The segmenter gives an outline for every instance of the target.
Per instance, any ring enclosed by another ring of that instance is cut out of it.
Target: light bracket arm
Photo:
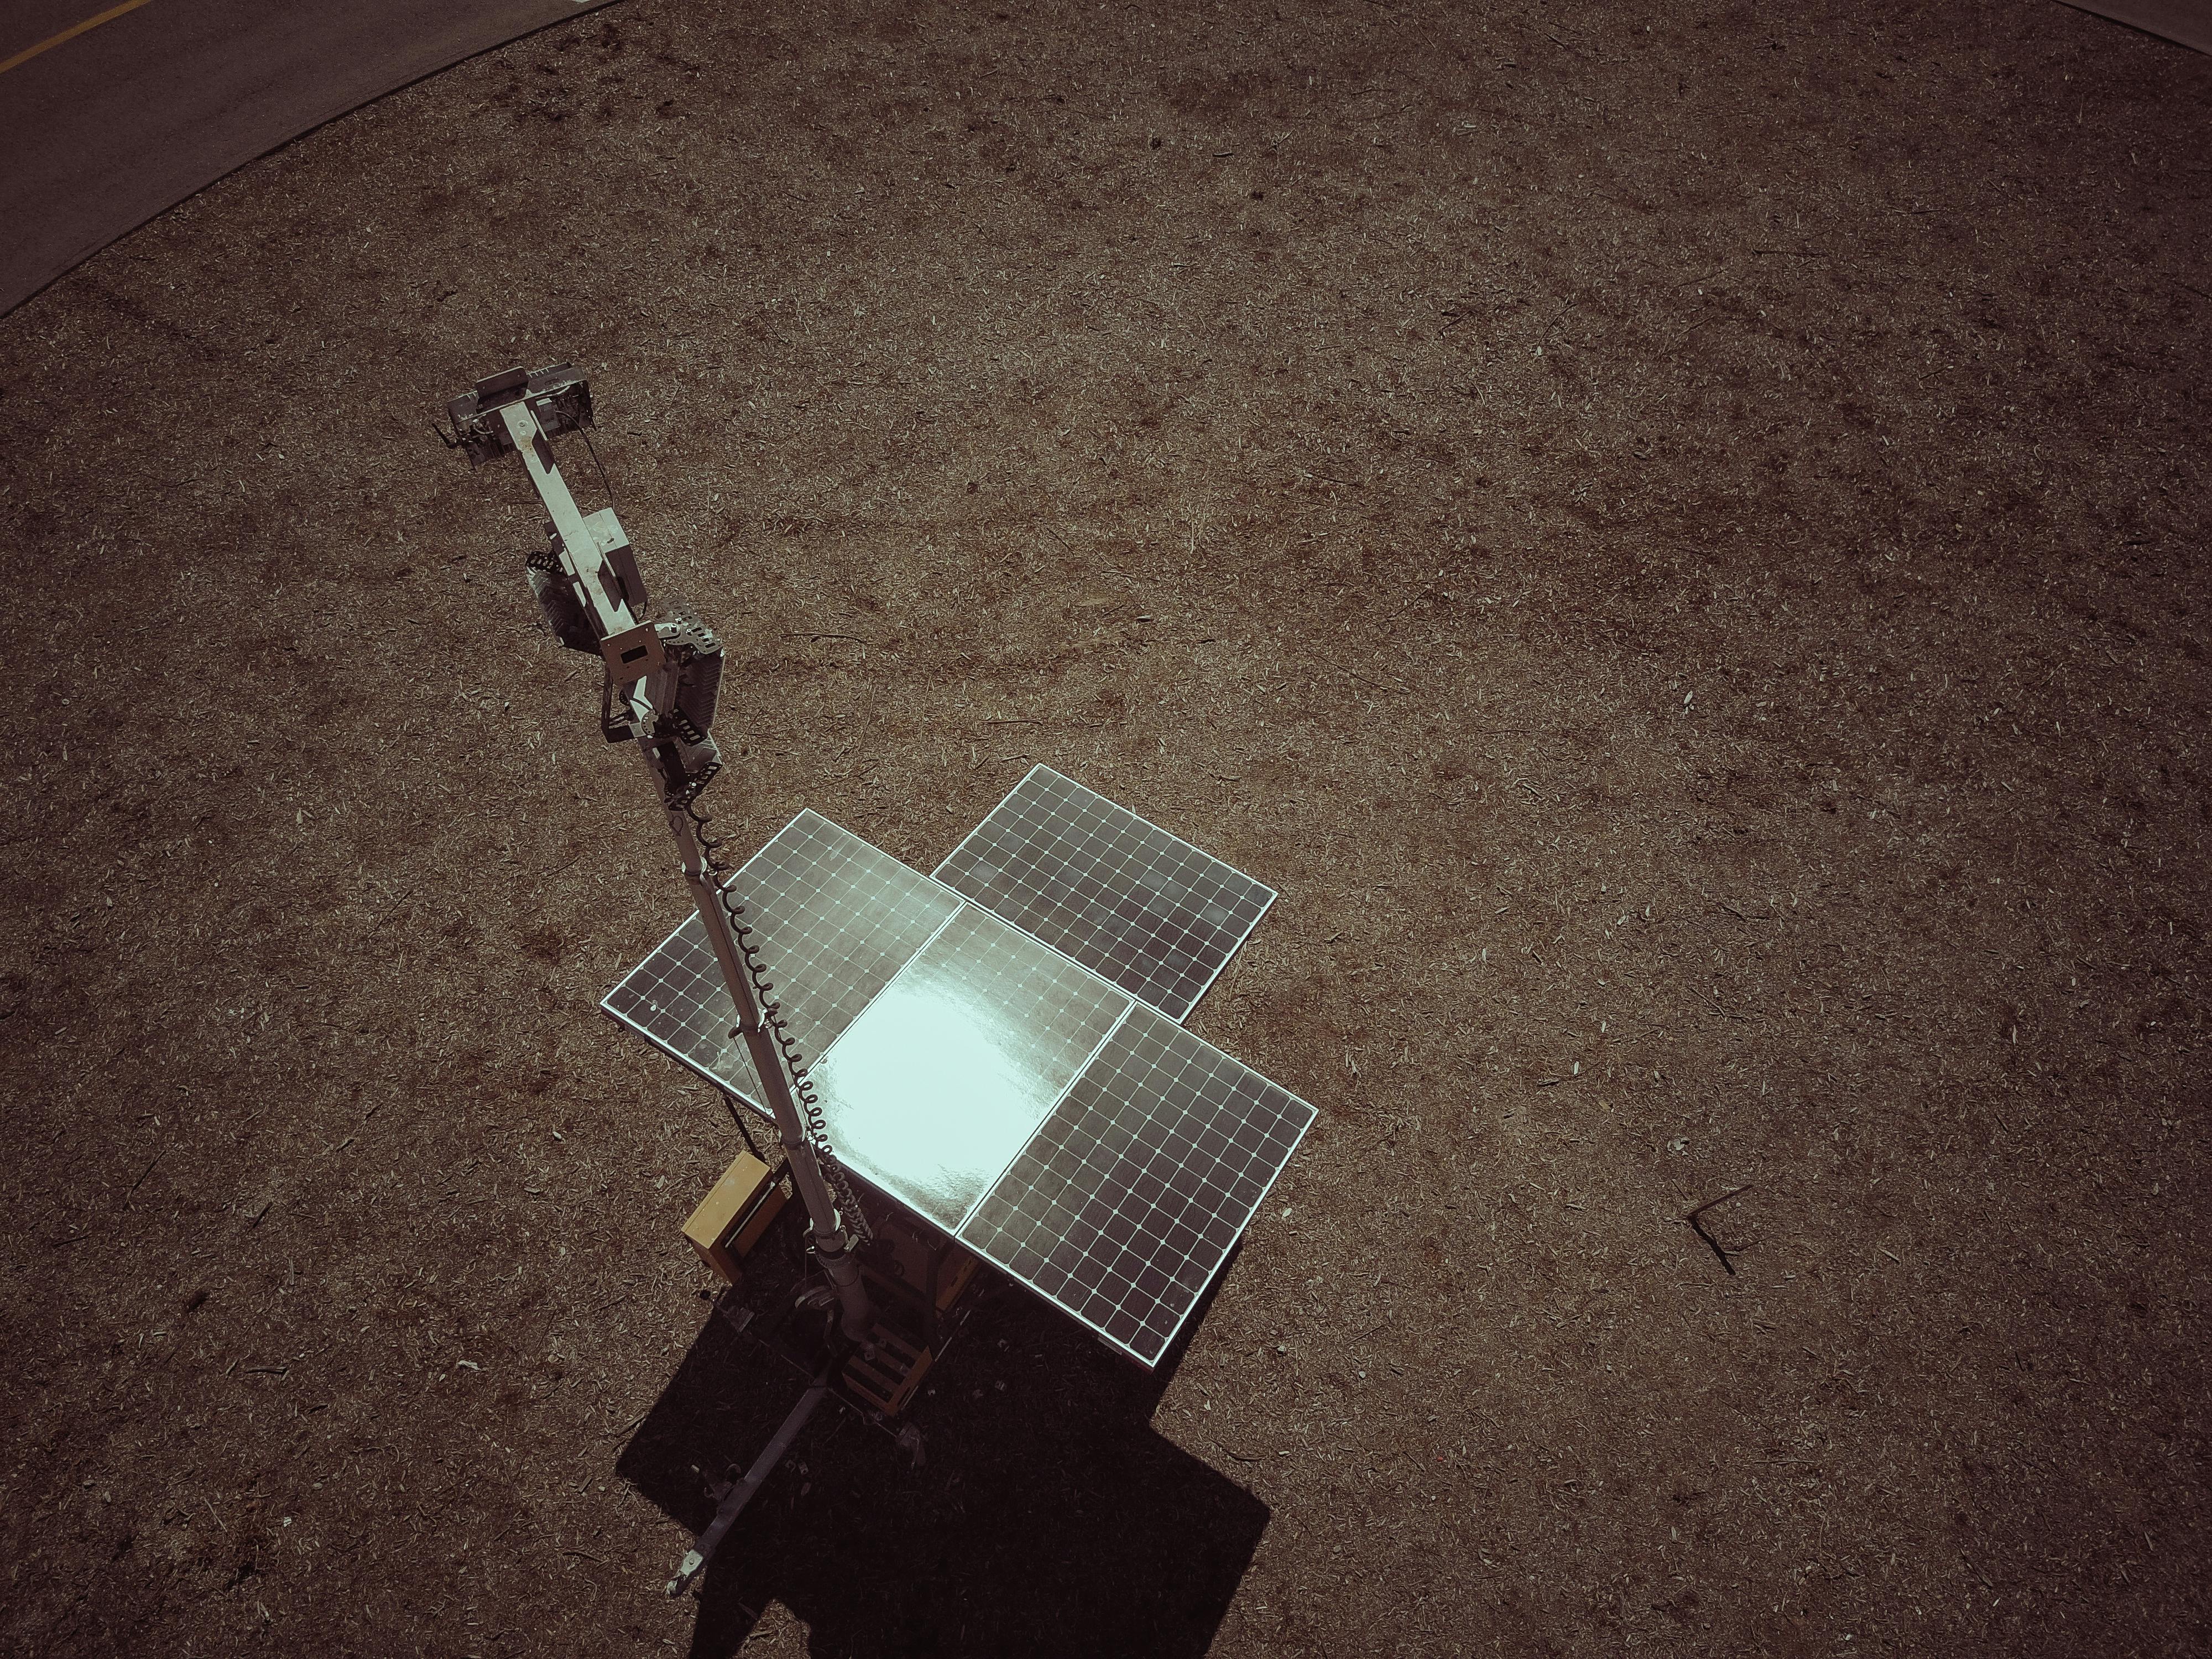
[[[565,483],[532,403],[520,400],[497,410],[551,520],[560,545],[562,570],[576,586],[614,683],[620,686],[641,679],[659,667],[659,642],[653,625],[639,619],[623,599],[608,590],[613,568]]]

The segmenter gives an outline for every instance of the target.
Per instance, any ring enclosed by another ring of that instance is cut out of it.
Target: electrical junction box
[[[741,1276],[740,1263],[758,1242],[790,1197],[781,1168],[773,1170],[749,1151],[741,1152],[684,1224],[684,1236],[708,1267],[726,1283],[736,1284]]]

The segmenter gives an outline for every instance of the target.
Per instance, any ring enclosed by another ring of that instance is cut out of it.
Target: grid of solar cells
[[[1148,1365],[1157,1364],[1312,1122],[1314,1109],[1168,1019],[1139,1006],[1118,1027],[1058,1107],[960,1227],[956,1237]]]
[[[810,1060],[819,1059],[961,904],[954,894],[811,810],[802,811],[732,878],[793,1037]],[[729,1036],[735,1015],[701,921],[694,915],[602,1000],[608,1012],[684,1061],[760,1107],[758,1089],[744,1045]]]
[[[1015,1157],[1133,1004],[1127,996],[992,915],[964,904],[848,1029],[814,1072],[831,1139],[851,1167],[950,1231]]]
[[[701,923],[695,914],[602,999],[602,1008],[701,1074],[736,1091],[757,1106],[760,1105],[751,1069],[741,1054],[734,1056],[735,1070],[726,1077],[718,1069],[726,1060],[727,1033],[734,1020],[733,1010]]]
[[[1176,1019],[1185,1018],[1276,897],[1273,890],[1049,768],[1036,766],[936,870],[938,879]]]

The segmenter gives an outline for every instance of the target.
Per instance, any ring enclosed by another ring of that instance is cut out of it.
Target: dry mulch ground
[[[2053,4],[1578,9],[724,7],[634,0],[404,90],[216,185],[0,321],[0,521],[11,552],[5,1033],[5,1639],[19,1653],[763,1653],[2193,1652],[2206,1644],[2204,974],[2212,60]],[[793,1389],[723,1333],[675,1229],[735,1145],[715,1101],[593,1009],[684,902],[634,762],[596,739],[593,678],[538,632],[518,568],[535,534],[520,472],[471,473],[429,436],[436,404],[479,374],[566,356],[594,375],[605,468],[649,572],[698,602],[743,664],[720,804],[747,846],[808,805],[926,868],[1035,760],[1047,761],[1279,886],[1283,897],[1194,1024],[1322,1113],[1173,1372],[1139,1377],[1018,1292],[997,1292],[939,1376],[920,1470],[866,1425],[823,1419],[695,1601],[659,1595],[706,1503],[691,1466],[747,1456]]]

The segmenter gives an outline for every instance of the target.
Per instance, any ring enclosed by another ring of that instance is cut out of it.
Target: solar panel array
[[[1185,1018],[1276,897],[1274,890],[1049,768],[1036,765],[934,872],[938,879],[1176,1019]]]
[[[809,1056],[833,1142],[848,1167],[1147,1364],[1158,1364],[1313,1120],[1313,1109],[1176,1024],[1274,896],[1264,887],[1042,767],[1031,773],[945,867],[987,889],[1000,871],[998,897],[1019,914],[918,873],[815,813],[802,812],[732,878],[791,1028]],[[696,917],[680,927],[605,999],[608,1011],[673,1055],[759,1106],[745,1050],[729,1040],[730,1004]],[[1213,903],[1227,915],[1210,933],[1161,920]],[[1077,947],[1063,952],[1015,924],[1026,913]],[[1077,904],[1045,905],[1053,880],[1067,882]]]

